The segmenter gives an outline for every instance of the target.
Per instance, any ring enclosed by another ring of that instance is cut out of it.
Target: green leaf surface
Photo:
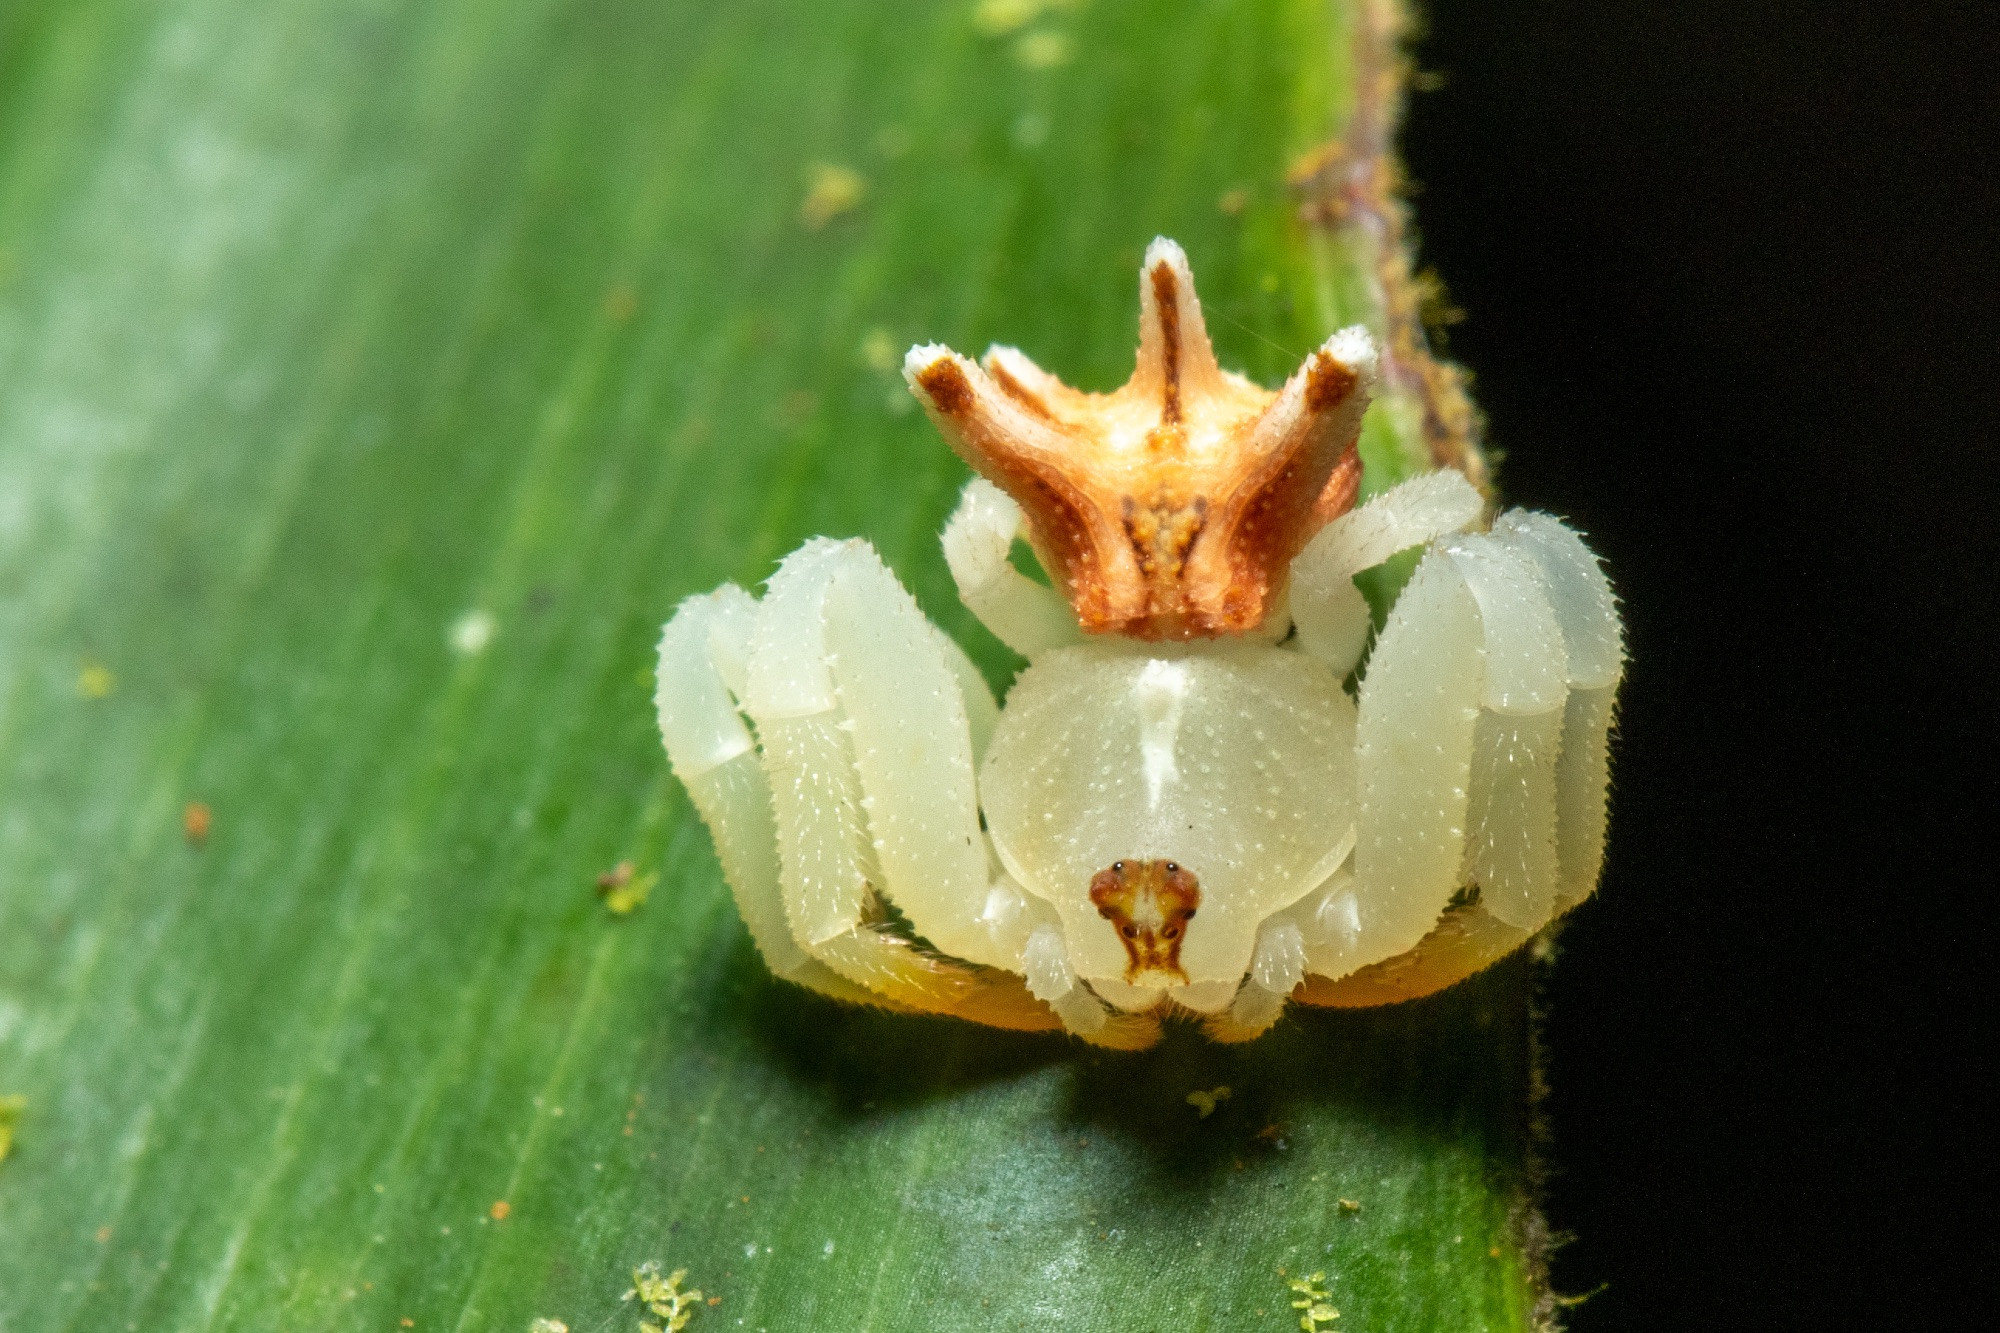
[[[0,1175],[0,1330],[197,1330],[637,1328],[629,1271],[654,1258],[708,1294],[689,1330],[1295,1329],[1290,1279],[1320,1271],[1341,1330],[1519,1329],[1531,1321],[1528,964],[1518,960],[1431,1000],[1378,1012],[1302,1012],[1250,1047],[1209,1046],[1191,1029],[1136,1057],[935,1020],[845,1010],[768,978],[735,914],[705,832],[667,770],[649,709],[651,649],[674,603],[727,579],[753,583],[810,534],[865,535],[1000,684],[1015,665],[955,602],[934,537],[965,473],[912,406],[885,354],[933,338],[969,351],[1006,340],[1088,388],[1122,381],[1135,339],[1137,259],[1156,232],[1188,247],[1224,361],[1272,383],[1334,326],[1379,319],[1363,246],[1306,225],[1283,183],[1288,162],[1340,130],[1353,107],[1352,16],[1329,0],[1009,5],[619,0],[20,0],[0,10],[0,1094],[25,1096]],[[1424,457],[1390,402],[1368,428],[1371,489]],[[624,859],[659,882],[630,916],[605,910],[595,879]],[[813,227],[802,211],[828,164],[859,176],[859,198]],[[1187,1094],[1232,1089],[1205,1118]]]

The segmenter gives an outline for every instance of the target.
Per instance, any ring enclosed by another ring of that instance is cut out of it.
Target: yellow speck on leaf
[[[212,828],[212,810],[205,802],[194,801],[186,804],[183,811],[183,829],[186,840],[191,844],[199,846],[205,842]]]
[[[629,859],[620,862],[611,870],[597,876],[597,891],[604,899],[607,910],[618,916],[628,915],[645,902],[657,880],[657,871],[637,876],[634,865]]]
[[[1293,1309],[1302,1311],[1297,1326],[1305,1333],[1314,1333],[1323,1325],[1339,1318],[1339,1311],[1327,1302],[1329,1294],[1323,1285],[1327,1276],[1323,1272],[1315,1272],[1309,1278],[1292,1280],[1287,1284],[1296,1297],[1291,1303]]]
[[[842,165],[820,162],[809,167],[807,193],[800,210],[801,223],[809,230],[820,230],[830,222],[858,207],[866,192],[866,180],[858,171]]]
[[[1014,51],[1015,59],[1024,67],[1033,70],[1052,69],[1068,63],[1073,53],[1073,45],[1068,36],[1059,32],[1036,30],[1024,34],[1015,44]]]
[[[1077,0],[980,0],[973,10],[972,21],[975,30],[986,36],[996,38],[1008,36],[1021,30],[1045,15],[1074,7]]]
[[[529,1333],[569,1333],[568,1325],[560,1320],[538,1316],[529,1326]]]
[[[684,1328],[704,1298],[700,1289],[681,1290],[680,1285],[687,1276],[687,1269],[678,1269],[662,1279],[658,1261],[648,1261],[633,1271],[633,1286],[620,1300],[638,1299],[650,1314],[665,1322],[662,1326],[643,1319],[640,1325],[642,1333],[675,1333]]]
[[[1193,1091],[1186,1096],[1186,1102],[1197,1109],[1199,1118],[1206,1119],[1213,1113],[1220,1102],[1228,1099],[1232,1094],[1232,1089],[1226,1085],[1220,1085],[1209,1091]]]
[[[1345,1214],[1358,1214],[1361,1209],[1361,1205],[1358,1201],[1346,1198],[1341,1198],[1337,1200],[1338,1209]]]
[[[511,1214],[511,1205],[505,1200],[498,1200],[493,1203],[489,1210],[489,1216],[495,1221],[503,1221]]]
[[[86,700],[98,700],[109,696],[116,689],[116,677],[106,666],[96,662],[86,662],[80,670],[77,679],[77,692]]]
[[[1004,36],[1024,27],[1038,17],[1044,7],[1044,0],[980,0],[973,12],[972,21],[975,29],[987,36]]]
[[[17,1126],[27,1103],[25,1095],[20,1094],[0,1095],[0,1161],[4,1161],[11,1152]]]
[[[888,330],[878,326],[870,328],[864,335],[860,345],[860,356],[863,363],[870,369],[879,373],[893,372],[900,363],[896,343]]]
[[[1218,209],[1227,216],[1240,216],[1247,208],[1250,198],[1250,192],[1247,187],[1237,186],[1226,191],[1218,199]]]

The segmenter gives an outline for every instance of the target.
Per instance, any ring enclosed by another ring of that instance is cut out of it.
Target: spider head
[[[1119,860],[1093,877],[1088,895],[1100,914],[1116,930],[1129,958],[1124,980],[1137,985],[1147,973],[1157,974],[1153,984],[1185,984],[1188,979],[1180,963],[1180,951],[1189,921],[1193,919],[1202,897],[1196,875],[1172,860]]]

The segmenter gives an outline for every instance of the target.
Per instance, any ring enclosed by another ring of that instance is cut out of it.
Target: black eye
[[[1178,938],[1180,932],[1178,927],[1168,926],[1162,933],[1163,938],[1170,941]]]
[[[1196,909],[1192,908],[1188,908],[1184,914],[1183,920],[1190,920],[1196,915]]]
[[[1139,929],[1134,925],[1128,924],[1122,927],[1121,932],[1126,938],[1136,938]]]
[[[1122,860],[1114,862],[1111,868],[1115,873],[1122,873],[1125,867],[1124,862]]]
[[[1179,872],[1180,867],[1174,861],[1167,861],[1165,869],[1170,874]]]

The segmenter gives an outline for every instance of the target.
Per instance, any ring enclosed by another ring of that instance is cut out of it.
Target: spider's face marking
[[[1164,239],[1149,248],[1141,274],[1140,345],[1132,377],[1112,394],[1072,390],[1012,348],[992,347],[979,365],[935,344],[912,349],[904,367],[912,388],[957,453],[1022,506],[1030,543],[1088,632],[1154,640],[1184,640],[1244,634],[1262,626],[1285,588],[1287,566],[1319,529],[1352,506],[1360,475],[1356,441],[1374,367],[1373,344],[1357,329],[1331,338],[1275,393],[1218,367],[1183,252]]]
[[[1147,973],[1161,974],[1154,979],[1156,984],[1186,983],[1188,979],[1180,964],[1180,950],[1189,922],[1194,918],[1202,897],[1196,875],[1172,860],[1119,860],[1092,878],[1089,894],[1092,903],[1117,932],[1127,954],[1126,982],[1137,985]]]

